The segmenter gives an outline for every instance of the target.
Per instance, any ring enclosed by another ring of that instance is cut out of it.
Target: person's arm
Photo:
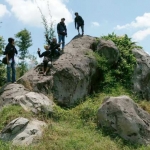
[[[15,47],[14,45],[15,53],[16,54],[18,54],[18,52],[16,48]]]
[[[50,46],[51,42],[50,39],[49,39],[47,34],[45,35],[46,39],[46,40]]]
[[[61,43],[59,43],[56,45],[56,49],[58,49],[60,47]]]
[[[9,64],[9,57],[8,56],[9,46],[7,45],[5,49],[5,53],[7,61],[7,64]]]
[[[59,35],[59,22],[57,25],[57,32]]]
[[[65,24],[65,28],[66,38],[67,36],[67,29]]]
[[[76,23],[76,17],[74,21],[75,23],[75,28],[76,30],[76,25],[77,21]]]
[[[42,58],[44,56],[45,52],[44,51],[41,55],[40,52],[40,50],[39,47],[37,52],[40,58]]]
[[[82,17],[81,18],[84,26],[84,21]]]

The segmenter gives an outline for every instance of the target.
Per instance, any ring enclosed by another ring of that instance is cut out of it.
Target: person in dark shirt
[[[62,40],[62,52],[64,52],[65,40],[65,35],[67,38],[67,29],[65,23],[64,24],[65,18],[62,18],[60,23],[57,24],[57,30],[59,42],[60,44]]]
[[[76,11],[75,16],[76,16],[75,19],[75,30],[77,27],[78,33],[79,36],[80,34],[79,27],[81,27],[82,33],[83,36],[84,32],[84,21],[82,17],[80,16],[79,15]]]
[[[50,47],[51,53],[52,58],[53,57],[57,56],[56,57],[60,56],[60,44],[62,43],[57,43],[57,39],[55,38],[52,39],[52,42],[48,37],[48,35],[45,35],[47,41]]]
[[[46,45],[44,47],[46,51],[44,51],[41,55],[40,50],[38,47],[38,51],[37,51],[40,58],[44,57],[43,62],[43,68],[42,66],[43,75],[46,75],[48,70],[49,70],[48,63],[50,62],[51,52],[49,49],[49,47],[50,46]]]
[[[12,83],[16,82],[16,76],[15,63],[15,59],[14,58],[15,54],[19,54],[18,53],[14,45],[14,39],[12,38],[8,38],[8,43],[5,49],[4,55],[5,53],[7,60],[7,82],[12,82]],[[12,81],[10,78],[10,71],[12,68]]]

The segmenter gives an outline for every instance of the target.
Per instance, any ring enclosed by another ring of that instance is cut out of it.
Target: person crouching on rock
[[[51,52],[51,56],[54,57],[59,57],[60,55],[60,45],[63,43],[57,43],[57,39],[56,38],[52,38],[52,40],[49,39],[47,33],[45,36],[48,43],[50,47]],[[51,61],[52,61],[52,60],[51,59]]]
[[[51,48],[47,45],[45,45],[44,48],[46,51],[41,54],[40,55],[40,50],[38,47],[38,51],[37,51],[40,58],[42,58],[44,56],[43,62],[42,66],[43,65],[42,69],[44,77],[46,75],[48,70],[49,70],[49,66],[48,65],[50,61],[51,55],[51,51],[48,49]]]

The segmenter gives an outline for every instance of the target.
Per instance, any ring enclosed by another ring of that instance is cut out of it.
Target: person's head
[[[64,22],[65,20],[65,18],[61,18],[61,22]]]
[[[12,38],[8,38],[8,42],[11,44],[14,44],[14,39]]]
[[[57,39],[55,38],[53,38],[52,41],[56,43],[57,43]]]
[[[78,12],[75,12],[75,16],[78,16]]]
[[[44,49],[47,50],[49,50],[49,46],[48,45],[44,45]]]

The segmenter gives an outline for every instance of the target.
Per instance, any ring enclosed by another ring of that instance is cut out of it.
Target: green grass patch
[[[116,87],[116,88],[111,90],[110,92],[96,93],[91,96],[87,97],[85,101],[83,101],[77,106],[73,108],[69,109],[64,109],[59,106],[55,105],[54,112],[51,116],[43,115],[42,114],[37,116],[37,119],[46,121],[48,126],[45,130],[42,138],[39,143],[30,147],[21,147],[13,146],[9,143],[0,142],[0,149],[5,150],[9,149],[14,150],[80,150],[136,150],[149,150],[150,147],[134,145],[124,140],[117,135],[110,131],[101,128],[97,128],[97,117],[96,119],[98,109],[101,105],[105,97],[112,96],[127,95],[129,96],[138,102],[139,101],[132,93],[121,86]],[[19,106],[8,106],[3,109],[0,113],[1,118],[0,123],[0,128],[4,127],[8,122],[20,116],[28,118],[33,117],[32,113],[27,113]],[[140,101],[138,105],[141,105]]]
[[[18,118],[19,117],[31,118],[32,114],[32,113],[27,112],[24,110],[23,109],[21,106],[15,105],[7,105],[9,106],[5,106],[0,112],[0,130],[2,130],[4,126],[5,126],[14,119]]]

